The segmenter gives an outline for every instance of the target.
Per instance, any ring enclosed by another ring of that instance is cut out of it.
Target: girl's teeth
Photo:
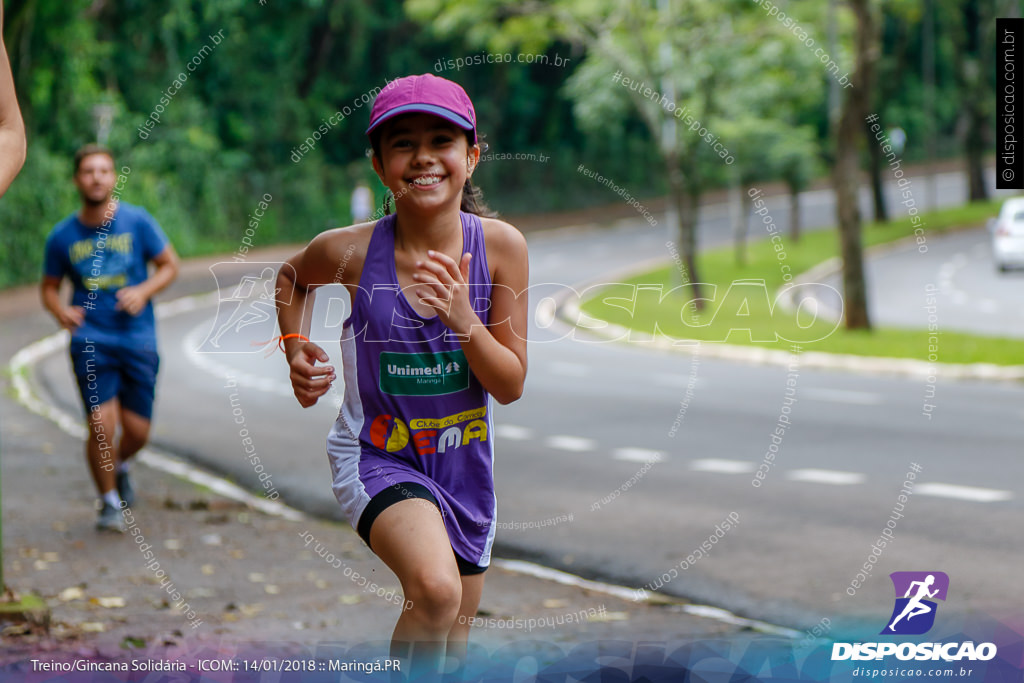
[[[440,182],[440,177],[424,177],[422,178],[418,178],[413,181],[415,184],[422,185],[431,185]]]

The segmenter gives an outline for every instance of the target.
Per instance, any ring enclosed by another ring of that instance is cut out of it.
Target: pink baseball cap
[[[366,131],[367,136],[384,122],[396,116],[407,113],[426,113],[438,116],[472,133],[472,141],[476,142],[476,122],[475,111],[469,97],[461,86],[451,81],[428,73],[403,77],[389,82],[378,94],[371,109],[370,124]]]

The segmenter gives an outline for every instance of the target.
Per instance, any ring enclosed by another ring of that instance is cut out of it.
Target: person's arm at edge
[[[0,197],[2,197],[22,167],[26,158],[27,148],[25,130],[14,86],[13,77],[2,35],[3,24],[2,3],[0,1]]]

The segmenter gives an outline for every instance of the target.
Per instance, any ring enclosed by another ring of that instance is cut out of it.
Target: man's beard
[[[101,199],[94,199],[84,192],[79,192],[83,203],[92,208],[103,206],[109,201],[111,195],[109,193],[104,195]]]

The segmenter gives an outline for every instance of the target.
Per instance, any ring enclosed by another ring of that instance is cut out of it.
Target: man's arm
[[[115,309],[124,311],[132,315],[136,315],[142,311],[153,296],[168,286],[177,276],[179,268],[179,259],[172,245],[168,243],[164,249],[151,260],[156,265],[156,269],[148,279],[138,285],[125,287],[118,290],[116,294],[118,301]]]
[[[41,297],[45,308],[57,321],[61,326],[69,331],[73,331],[84,322],[85,313],[83,309],[77,306],[69,307],[63,305],[60,299],[59,291],[62,278],[44,275],[41,285]]]
[[[2,2],[0,2],[0,196],[1,198],[22,167],[26,156],[26,142],[24,125],[18,103],[8,58],[2,35],[3,22],[2,11]]]

